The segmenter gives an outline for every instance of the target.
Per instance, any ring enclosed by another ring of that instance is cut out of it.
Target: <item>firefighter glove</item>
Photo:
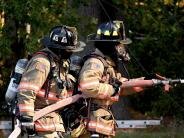
[[[121,84],[122,86],[122,82],[120,82],[117,78],[112,78],[108,81],[110,82],[108,83],[112,85],[114,89],[114,93],[111,95],[114,96],[119,92],[120,88]]]
[[[35,134],[35,128],[33,120],[33,117],[29,116],[21,116],[20,118],[22,130],[26,132],[29,136],[34,136]]]

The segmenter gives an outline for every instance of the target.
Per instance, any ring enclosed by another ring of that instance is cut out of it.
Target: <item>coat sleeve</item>
[[[46,80],[47,77],[50,70],[50,63],[48,59],[42,56],[40,57],[36,57],[30,60],[26,69],[23,75],[20,83],[18,87],[18,95],[17,93],[18,101],[18,105],[20,113],[20,115],[27,116],[34,116],[34,102],[36,98],[36,94],[40,89],[43,85]]]
[[[97,98],[103,99],[108,98],[114,93],[114,89],[112,85],[106,83],[102,83],[101,80],[104,70],[104,66],[102,62],[98,59],[94,58],[89,58],[84,64],[81,70],[79,77],[79,85],[80,91],[88,97]]]

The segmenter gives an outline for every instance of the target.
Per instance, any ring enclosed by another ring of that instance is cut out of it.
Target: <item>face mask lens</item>
[[[127,62],[131,59],[130,58],[127,47],[125,46],[127,45],[125,45],[120,44],[116,46],[116,48],[118,56],[126,62]]]

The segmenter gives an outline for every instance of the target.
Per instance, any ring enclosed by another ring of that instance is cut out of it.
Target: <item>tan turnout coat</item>
[[[20,84],[18,88],[19,92],[18,93],[18,106],[20,111],[20,115],[30,116],[34,116],[34,112],[45,107],[65,98],[69,96],[71,96],[71,91],[66,89],[66,87],[62,90],[58,88],[57,82],[58,76],[57,74],[59,69],[58,58],[55,54],[50,51],[52,55],[56,61],[52,61],[50,65],[50,62],[47,56],[46,56],[42,54],[37,54],[30,60],[22,77]],[[60,115],[56,112],[52,112],[36,121],[35,124],[36,131],[45,132],[52,132],[59,131],[64,132],[65,130],[64,128],[62,119]],[[69,65],[68,61],[64,61],[60,72],[61,79],[65,81],[70,80],[74,81],[74,78],[70,75],[67,72]],[[52,76],[49,94],[48,97],[45,97],[45,90],[47,85],[47,81],[48,75],[50,71],[50,66],[51,64],[55,68],[54,75]]]

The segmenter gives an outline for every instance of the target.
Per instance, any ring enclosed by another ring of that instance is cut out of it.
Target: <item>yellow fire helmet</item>
[[[123,21],[112,21],[104,23],[103,23],[99,25],[96,33],[94,34],[92,34],[88,35],[87,40],[88,41],[106,41],[115,42],[119,42],[123,44],[128,44],[132,43],[131,39],[127,38],[125,32],[125,27]]]

